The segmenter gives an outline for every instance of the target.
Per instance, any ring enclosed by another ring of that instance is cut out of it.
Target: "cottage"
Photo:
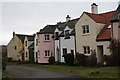
[[[91,6],[92,13],[84,12],[83,13],[80,17],[80,18],[76,24],[75,26],[76,36],[76,46],[77,52],[82,53],[88,56],[91,54],[91,50],[95,50],[97,55],[97,62],[99,63],[103,63],[103,55],[105,54],[110,55],[109,45],[110,43],[111,38],[111,34],[110,21],[109,21],[114,13],[114,11],[98,14],[98,4],[97,6],[94,2]]]
[[[48,25],[46,26],[37,33],[37,51],[38,49],[37,54],[38,60],[37,58],[38,63],[49,63],[48,60],[50,56],[54,56],[54,38],[53,40],[54,31],[56,27],[56,25]]]
[[[33,55],[35,54],[33,53],[30,54],[29,47],[30,46],[33,44],[34,44],[34,36],[32,35],[26,35],[24,41],[24,46],[25,56],[25,60],[29,60],[28,61],[30,60],[30,55]],[[33,51],[34,51],[34,50],[33,49]]]
[[[13,37],[10,41],[7,46],[7,54],[8,52],[7,57],[12,57],[14,61],[15,60],[25,60],[25,56],[24,47],[24,40],[26,35],[19,34],[15,34],[15,32],[13,32]]]
[[[55,61],[61,62],[65,62],[64,59],[63,55],[64,55],[69,53],[74,55],[74,58],[76,56],[75,41],[75,25],[79,18],[71,20],[70,19],[69,15],[67,15],[66,20],[66,22],[59,23],[57,24],[58,26],[55,31],[54,33],[55,35],[54,40],[55,38]]]

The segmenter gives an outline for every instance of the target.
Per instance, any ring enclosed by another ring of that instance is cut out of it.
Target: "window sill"
[[[44,40],[44,42],[50,42],[50,40]]]
[[[86,33],[82,34],[82,36],[86,36],[91,34],[89,33]]]
[[[85,54],[83,55],[89,56],[92,54]]]
[[[47,57],[43,57],[45,58],[49,58],[51,56],[45,56]]]

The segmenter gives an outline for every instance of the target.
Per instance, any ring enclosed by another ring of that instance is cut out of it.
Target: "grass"
[[[2,74],[2,78],[5,78],[2,80],[13,80],[13,76],[7,73],[8,72],[3,72]]]
[[[119,78],[118,72],[120,72],[120,68],[118,67],[87,67],[77,66],[73,66],[59,65],[47,65],[33,64],[23,64],[20,66],[24,66],[36,68],[48,69],[49,70],[58,71],[66,73],[75,74],[73,75],[78,75],[89,78]]]

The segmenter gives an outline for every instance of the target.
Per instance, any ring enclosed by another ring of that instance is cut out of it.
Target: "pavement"
[[[6,71],[7,73],[11,74],[14,78],[19,79],[25,79],[29,80],[33,79],[33,80],[37,79],[41,80],[39,79],[46,79],[44,78],[49,79],[55,79],[53,80],[57,79],[56,80],[62,79],[63,80],[63,79],[66,80],[74,79],[77,80],[77,79],[80,80],[90,80],[92,79],[84,78],[80,76],[69,74],[68,74],[61,72],[54,71],[42,69],[33,68],[29,67],[15,66],[7,66]],[[27,79],[28,78],[30,79]]]

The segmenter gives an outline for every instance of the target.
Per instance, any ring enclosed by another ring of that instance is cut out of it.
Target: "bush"
[[[107,65],[111,65],[115,66],[116,64],[116,66],[120,65],[120,59],[119,61],[120,55],[120,41],[114,40],[113,39],[110,45],[110,49],[112,53],[111,55],[104,55],[104,59],[107,64]]]
[[[2,57],[2,69],[3,71],[6,70],[7,62],[7,57]]]
[[[83,55],[85,54],[80,53],[76,53],[76,64],[82,66],[86,66],[87,62],[87,56]]]
[[[7,62],[13,62],[13,58],[12,57],[8,57],[7,60]]]
[[[69,53],[70,54],[65,54],[64,57],[65,63],[68,65],[74,65],[74,55]]]
[[[97,64],[96,51],[95,50],[91,50],[91,54],[92,55],[88,56],[87,61],[87,66],[95,66]]]
[[[55,59],[52,55],[51,58],[50,56],[48,60],[49,64],[54,64],[55,63]]]

